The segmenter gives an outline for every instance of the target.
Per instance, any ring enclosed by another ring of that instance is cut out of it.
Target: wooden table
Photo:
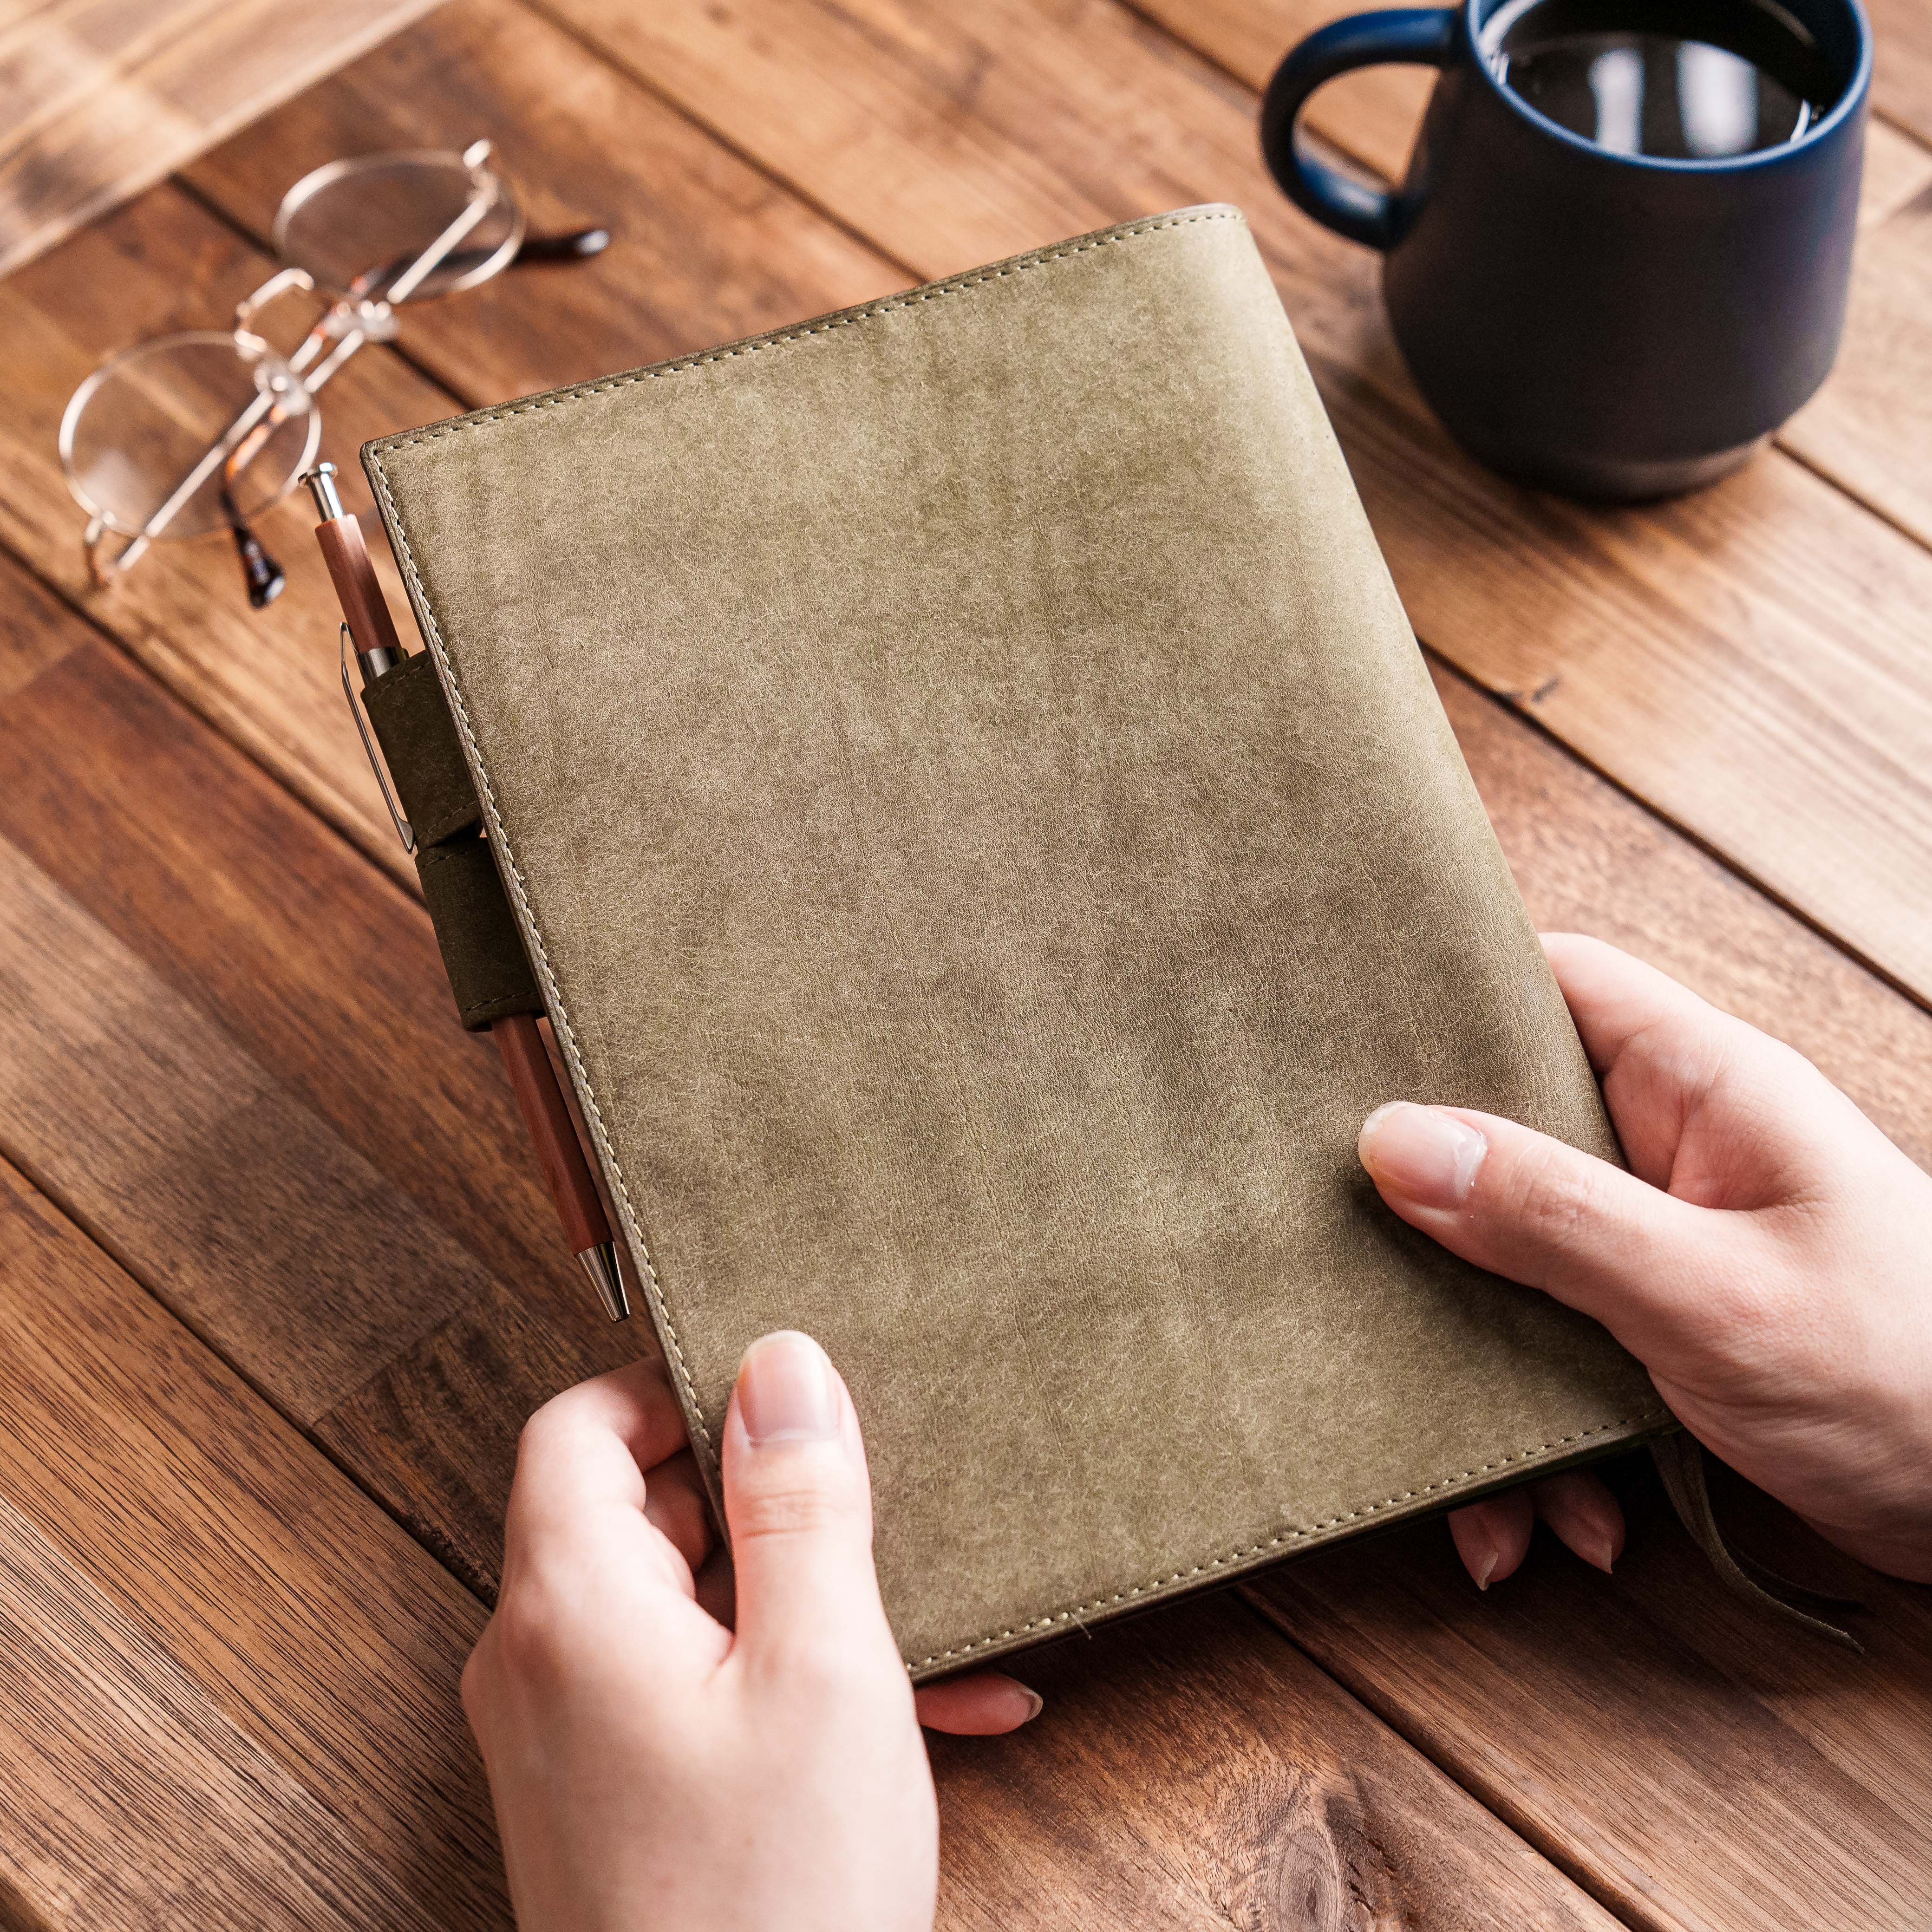
[[[520,1419],[547,1394],[626,1355],[557,1244],[492,1051],[453,1025],[428,926],[340,702],[332,602],[299,506],[266,520],[290,588],[266,616],[246,610],[220,541],[161,549],[111,596],[88,592],[54,448],[64,399],[100,357],[152,332],[213,324],[264,272],[268,220],[284,185],[337,154],[494,136],[539,226],[609,218],[621,240],[592,267],[514,278],[418,314],[327,392],[326,447],[365,511],[354,452],[370,435],[770,326],[1124,218],[1215,198],[1246,208],[1316,374],[1487,806],[1537,918],[1624,944],[1806,1050],[1922,1161],[1932,1147],[1932,4],[1874,0],[1881,52],[1854,316],[1838,374],[1772,451],[1713,492],[1657,508],[1593,513],[1502,485],[1453,451],[1409,388],[1378,315],[1373,262],[1290,211],[1258,164],[1255,88],[1332,0],[459,0],[0,284],[0,1923],[10,1927],[485,1927],[508,1922],[486,1792],[455,1696],[497,1573],[500,1516]],[[1630,1467],[1630,1549],[1611,1581],[1542,1544],[1518,1580],[1479,1597],[1436,1523],[1329,1555],[1030,1659],[1047,1713],[1014,1739],[938,1744],[948,1928],[1915,1928],[1932,1924],[1932,1594],[1862,1578],[1871,1648],[1852,1660],[1734,1604]],[[1424,81],[1388,70],[1323,94],[1318,133],[1372,170],[1398,170]],[[1732,1499],[1757,1547],[1818,1576],[1846,1570],[1747,1495]]]

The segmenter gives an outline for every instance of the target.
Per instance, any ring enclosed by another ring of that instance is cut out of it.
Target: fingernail
[[[1020,1722],[1023,1724],[1030,1721],[1038,1715],[1043,1708],[1043,1697],[1036,1691],[1028,1687],[1016,1682],[1014,1688],[1028,1700],[1029,1707]]]
[[[1613,1573],[1613,1564],[1621,1550],[1617,1532],[1621,1528],[1621,1520],[1614,1526],[1603,1520],[1599,1510],[1587,1504],[1579,1504],[1564,1512],[1561,1520],[1552,1520],[1551,1526],[1574,1552],[1607,1575]]]
[[[1460,1207],[1467,1200],[1489,1146],[1484,1135],[1469,1124],[1434,1107],[1399,1101],[1380,1107],[1368,1117],[1358,1137],[1358,1154],[1364,1166],[1384,1190],[1418,1206],[1445,1209]]]
[[[1561,1522],[1552,1521],[1551,1526],[1574,1553],[1606,1574],[1613,1574],[1613,1564],[1618,1552],[1618,1544],[1610,1527],[1598,1520],[1595,1510],[1580,1508],[1569,1510]]]
[[[1500,1551],[1492,1541],[1487,1545],[1472,1574],[1478,1590],[1486,1592],[1500,1559]]]
[[[778,1331],[754,1341],[742,1359],[736,1384],[740,1414],[747,1438],[754,1448],[788,1442],[824,1441],[836,1437],[839,1430],[839,1406],[830,1366],[822,1351],[808,1336],[794,1331]]]

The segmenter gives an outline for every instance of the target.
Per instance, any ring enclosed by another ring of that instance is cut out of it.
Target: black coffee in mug
[[[1263,104],[1262,146],[1274,176],[1296,205],[1333,230],[1384,253],[1384,294],[1396,340],[1424,395],[1465,448],[1503,474],[1585,498],[1630,501],[1698,487],[1734,470],[1816,391],[1835,358],[1849,285],[1870,69],[1870,35],[1858,0],[1466,0],[1456,6],[1378,13],[1338,21],[1304,41],[1282,62]],[[1300,110],[1318,86],[1348,69],[1391,61],[1441,69],[1402,187],[1387,192],[1336,170],[1296,138]]]
[[[1800,138],[1834,105],[1838,89],[1816,44],[1781,8],[1757,0],[1512,0],[1484,22],[1480,49],[1492,74],[1532,108],[1567,130],[1611,152],[1678,159],[1717,158],[1779,146]]]

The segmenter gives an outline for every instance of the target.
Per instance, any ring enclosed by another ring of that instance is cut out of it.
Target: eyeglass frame
[[[461,212],[373,298],[352,287],[340,294],[290,356],[280,358],[254,326],[259,313],[286,293],[315,292],[316,280],[305,268],[286,264],[236,304],[231,331],[194,331],[149,339],[109,358],[86,377],[70,398],[59,426],[58,449],[70,490],[90,518],[82,540],[92,582],[104,590],[131,568],[220,465],[235,476],[279,422],[278,395],[287,396],[290,382],[300,388],[310,424],[302,460],[264,508],[287,496],[315,459],[322,423],[312,398],[364,344],[393,340],[398,326],[394,314],[493,209],[507,202],[512,218],[503,242],[473,269],[466,270],[440,294],[460,292],[495,276],[514,260],[525,238],[526,218],[499,176],[486,166],[494,144],[482,138],[454,157],[470,174],[472,190]],[[82,414],[98,389],[128,360],[163,341],[230,341],[241,356],[269,366],[269,381],[196,463],[138,531],[129,532],[82,490],[75,471],[74,437]],[[290,224],[313,195],[374,159],[447,163],[452,151],[417,149],[339,158],[304,175],[284,196],[271,238],[278,254],[285,254]],[[128,538],[119,550],[109,556],[103,547],[115,534]],[[357,278],[365,283],[387,272],[386,263]]]

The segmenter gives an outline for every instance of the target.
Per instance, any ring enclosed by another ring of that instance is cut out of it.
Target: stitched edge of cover
[[[454,668],[382,460],[385,453],[652,380],[800,341],[1148,233],[1210,221],[1246,220],[1232,208],[1154,218],[1122,226],[826,317],[820,321],[598,382],[554,392],[500,410],[472,414],[436,427],[374,440],[362,452],[381,490],[388,525],[400,539],[412,598],[427,620],[430,640],[442,670],[524,922],[534,944],[538,970],[598,1148],[614,1178],[626,1222],[646,1269],[650,1305],[706,1452],[716,1453],[616,1151],[609,1138],[496,802]],[[1488,1474],[1636,1424],[1675,1419],[1661,1407],[1613,1419],[1338,1514],[1310,1526],[1292,1528],[1127,1588],[1021,1622],[979,1639],[907,1663],[912,1670],[964,1658],[981,1651],[1166,1592],[1410,1502],[1449,1492]]]
[[[1637,1424],[1676,1420],[1666,1407],[1642,1411],[1545,1442],[1374,1502],[1370,1502],[1304,1527],[1293,1528],[1187,1568],[1156,1576],[1148,1582],[1040,1616],[919,1660],[910,1667],[917,1669],[965,1658],[977,1651],[1061,1624],[1078,1624],[1082,1617],[1153,1597],[1215,1572],[1263,1558],[1268,1552],[1295,1542],[1322,1539],[1324,1533],[1407,1502],[1454,1491],[1484,1476]]]

